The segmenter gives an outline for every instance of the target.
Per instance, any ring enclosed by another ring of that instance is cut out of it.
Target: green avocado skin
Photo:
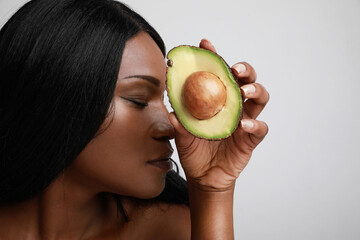
[[[181,45],[170,50],[167,56],[168,62],[166,88],[170,103],[177,117],[186,130],[196,137],[211,140],[220,140],[229,137],[239,126],[243,111],[243,100],[240,89],[228,64],[224,61],[222,57],[211,51],[193,46]],[[202,120],[197,119],[190,114],[183,103],[181,95],[183,86],[188,76],[197,71],[206,71],[217,75],[226,87],[227,95],[226,103],[222,110],[210,119]]]

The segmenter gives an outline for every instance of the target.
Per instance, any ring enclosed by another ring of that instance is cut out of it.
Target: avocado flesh
[[[242,112],[242,101],[241,92],[228,66],[220,56],[208,50],[190,46],[180,46],[171,50],[168,54],[167,86],[167,91],[170,102],[179,120],[186,130],[198,137],[213,140],[226,138],[232,134],[238,127]],[[226,88],[226,102],[222,110],[210,119],[200,120],[191,115],[182,101],[182,89],[187,78],[193,73],[199,71],[206,71],[217,75],[222,81]]]

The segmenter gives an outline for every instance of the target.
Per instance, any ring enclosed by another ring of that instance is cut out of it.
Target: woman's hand
[[[261,84],[255,83],[256,79],[256,71],[247,63],[241,62],[234,65],[231,69],[241,88],[243,98],[247,99],[243,104],[244,109],[243,118],[239,127],[230,137],[219,141],[209,141],[195,137],[185,130],[176,117],[174,113],[170,113],[170,120],[176,130],[175,140],[179,156],[188,181],[205,191],[214,191],[216,192],[229,190],[234,188],[235,181],[239,175],[248,163],[254,149],[263,139],[268,131],[268,127],[265,122],[255,120],[262,111],[269,99],[269,94]],[[208,41],[204,39],[200,42],[200,47],[215,52],[215,47]]]

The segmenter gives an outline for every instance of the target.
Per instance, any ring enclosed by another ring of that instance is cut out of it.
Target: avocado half
[[[186,130],[197,137],[210,140],[220,140],[228,137],[238,128],[243,110],[243,104],[241,92],[228,65],[218,54],[208,50],[192,46],[181,45],[170,50],[167,56],[168,62],[166,87],[170,103],[177,117]],[[184,86],[189,76],[194,73],[203,71],[211,73],[217,76],[225,86],[226,90],[226,100],[220,111],[213,116],[207,119],[198,119],[190,112],[184,103]]]

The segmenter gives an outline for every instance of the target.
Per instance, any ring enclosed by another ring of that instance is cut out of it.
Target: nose
[[[174,138],[175,136],[175,130],[169,120],[169,113],[164,103],[163,102],[159,108],[159,111],[156,111],[156,113],[154,113],[154,124],[152,130],[152,137],[157,140],[164,141],[170,140]]]
[[[162,122],[160,123],[156,123],[155,130],[153,136],[154,139],[162,141],[170,140],[174,138],[175,136],[175,132],[174,127],[169,123],[171,122],[166,123]]]

